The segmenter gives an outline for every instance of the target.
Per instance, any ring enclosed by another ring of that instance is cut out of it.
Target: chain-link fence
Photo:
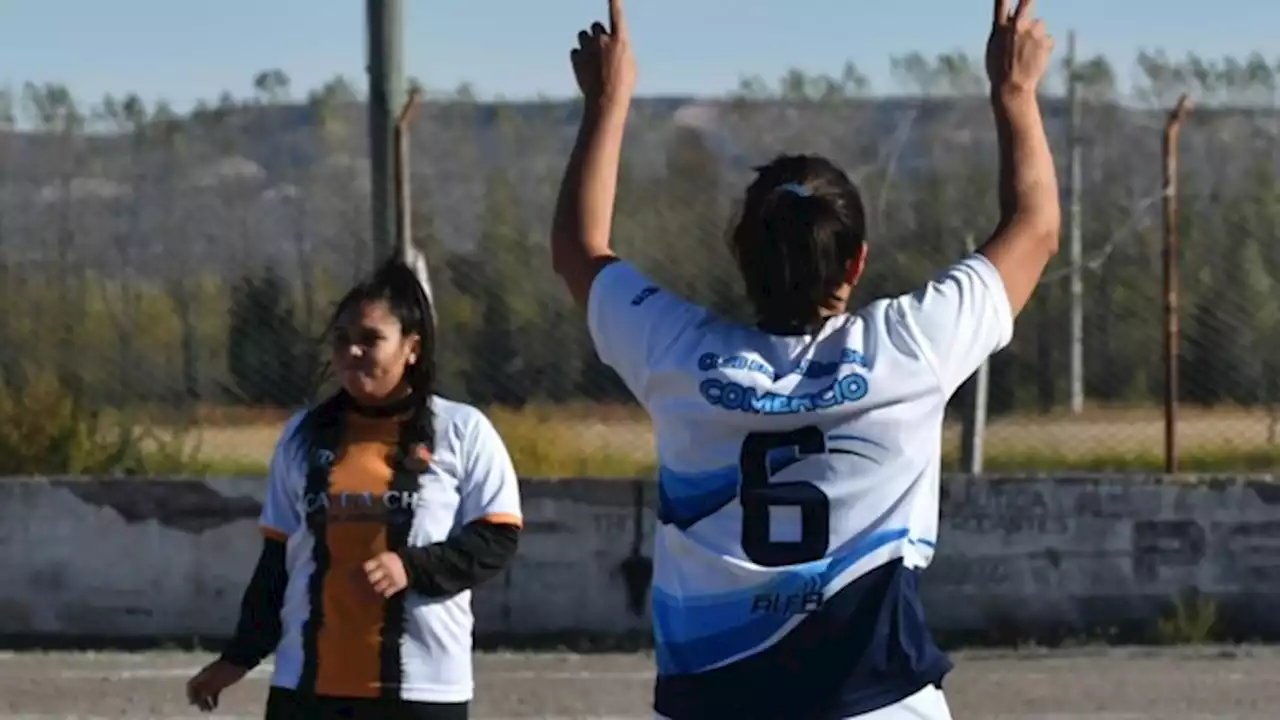
[[[279,71],[262,73],[250,98],[221,97],[186,117],[126,96],[89,106],[57,86],[32,86],[0,98],[12,129],[0,135],[0,374],[0,472],[236,472],[262,469],[285,415],[308,401],[321,361],[318,338],[336,298],[371,266],[365,112],[359,93],[337,80],[299,100]],[[1198,100],[1182,142],[1183,457],[1185,467],[1269,467],[1276,456],[1277,361],[1280,351],[1280,179],[1276,71],[1257,59],[1214,64],[1143,56],[1140,88],[1121,97],[1110,65],[1100,57],[1080,64],[1084,285],[1084,413],[1068,413],[1070,308],[1064,251],[1021,320],[1012,347],[991,362],[986,468],[1160,467],[1162,381],[1160,135],[1165,113],[1184,89]],[[724,244],[724,227],[752,166],[785,151],[822,152],[853,172],[863,188],[872,224],[871,256],[861,299],[908,290],[963,253],[967,239],[982,240],[995,222],[996,147],[980,62],[955,55],[929,59],[915,54],[893,61],[901,95],[877,96],[852,66],[840,78],[790,74],[775,87],[754,78],[723,98],[643,98],[636,101],[628,134],[616,227],[618,248],[670,288],[730,315],[744,318],[744,302]],[[413,235],[430,258],[440,321],[441,393],[490,408],[525,473],[632,474],[652,465],[649,427],[615,377],[593,357],[582,319],[550,270],[546,236],[558,183],[580,110],[571,102],[491,103],[429,94],[412,125]],[[1067,189],[1068,104],[1057,95],[1045,102],[1046,121]],[[948,454],[955,455],[959,427],[949,427]]]

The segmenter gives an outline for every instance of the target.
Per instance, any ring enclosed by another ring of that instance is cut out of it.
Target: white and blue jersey
[[[779,336],[719,319],[705,310],[660,289],[632,266],[620,260],[600,271],[591,288],[587,320],[597,352],[619,375],[651,416],[661,473],[651,602],[658,672],[654,709],[666,718],[843,718],[890,706],[940,681],[952,666],[929,636],[916,592],[917,575],[933,557],[939,518],[941,434],[947,400],[987,357],[1011,341],[1012,316],[1002,281],[988,259],[972,254],[916,292],[872,303],[857,313],[833,317],[813,336]]]

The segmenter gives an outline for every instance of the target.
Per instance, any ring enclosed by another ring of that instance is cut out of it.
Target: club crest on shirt
[[[432,458],[431,450],[424,443],[416,443],[405,451],[397,450],[396,464],[403,470],[416,473],[424,473],[429,468]]]

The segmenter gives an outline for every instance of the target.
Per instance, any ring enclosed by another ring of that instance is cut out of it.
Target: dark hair
[[[824,157],[812,155],[785,155],[755,169],[757,176],[747,189],[739,219],[730,234],[730,245],[761,327],[780,332],[808,332],[821,324],[823,308],[830,307],[846,277],[848,263],[858,256],[865,241],[866,225],[864,206],[858,189],[842,170]]]
[[[416,361],[405,369],[405,378],[411,391],[411,397],[403,407],[411,410],[403,424],[400,439],[401,450],[406,450],[420,444],[434,451],[434,431],[431,401],[436,382],[434,318],[430,298],[412,267],[399,258],[393,258],[380,265],[369,279],[355,286],[339,301],[325,330],[325,339],[330,341],[339,319],[352,308],[368,302],[385,302],[391,315],[400,322],[404,335],[419,335],[419,346]],[[329,424],[351,406],[352,399],[345,390],[340,389],[309,413],[318,423]],[[313,423],[303,423],[304,433],[317,426]],[[329,367],[327,363],[322,378],[327,375]]]

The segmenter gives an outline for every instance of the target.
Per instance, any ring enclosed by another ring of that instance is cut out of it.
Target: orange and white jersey
[[[504,444],[485,414],[468,405],[433,396],[435,443],[430,456],[402,458],[396,452],[401,420],[347,412],[339,420],[331,448],[316,442],[305,412],[290,419],[275,450],[260,521],[264,534],[286,540],[287,587],[281,612],[282,634],[276,650],[272,685],[332,697],[361,698],[396,697],[409,701],[453,703],[473,698],[472,660],[473,619],[470,590],[443,598],[426,598],[409,589],[386,601],[370,592],[362,565],[382,552],[405,546],[423,546],[443,541],[474,520],[521,526],[522,518],[517,476]]]

